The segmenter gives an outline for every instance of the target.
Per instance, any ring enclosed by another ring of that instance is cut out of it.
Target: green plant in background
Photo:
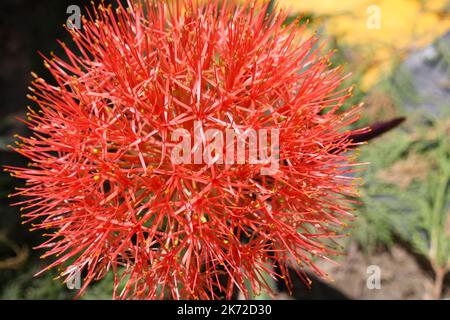
[[[19,299],[24,299],[28,300],[37,299],[55,300],[68,299],[74,299],[79,290],[75,289],[69,289],[62,281],[54,281],[57,276],[57,272],[50,273],[37,277],[32,277],[40,270],[35,264],[33,267],[31,262],[28,265],[24,267],[21,273],[15,277],[14,281],[9,282],[3,289],[0,294],[0,300]],[[112,282],[113,284],[112,274],[107,274],[105,278],[89,287],[85,294],[80,298],[84,300],[107,300],[111,299],[113,288]]]
[[[376,142],[362,149],[360,161],[371,161],[371,166],[360,175],[365,179],[365,186],[362,191],[362,203],[358,210],[359,216],[353,231],[353,238],[369,253],[379,244],[389,247],[398,237],[413,248],[414,252],[427,258],[435,274],[433,296],[437,299],[441,297],[444,278],[450,267],[450,138],[450,117],[443,120],[430,120],[424,121],[422,116],[417,122],[413,118],[407,130],[393,132]]]
[[[393,228],[396,219],[402,219],[399,212],[409,211],[398,207],[401,203],[398,198],[406,195],[398,192],[397,186],[387,183],[383,183],[378,177],[378,173],[394,164],[409,148],[410,142],[406,133],[398,131],[393,132],[361,149],[360,160],[363,162],[371,162],[366,170],[360,173],[360,177],[364,179],[364,186],[361,190],[361,203],[356,212],[357,217],[352,232],[353,237],[362,247],[367,252],[372,252],[378,244],[382,244],[388,247],[394,243],[393,234]],[[402,203],[408,203],[406,200]]]
[[[0,296],[0,299],[25,299],[29,300],[36,299],[72,299],[76,293],[67,289],[64,285],[52,278],[56,275],[47,275],[43,277],[33,278],[33,276],[39,269],[31,267],[25,271],[23,271],[11,282],[4,288]]]
[[[420,205],[417,212],[417,221],[415,230],[411,230],[413,235],[411,239],[412,243],[417,251],[428,258],[435,274],[434,290],[433,295],[438,300],[441,296],[443,283],[445,276],[450,269],[450,157],[450,121],[445,122],[435,122],[435,136],[428,140],[423,140],[421,146],[428,159],[431,163],[432,169],[425,182],[424,197],[420,197]]]

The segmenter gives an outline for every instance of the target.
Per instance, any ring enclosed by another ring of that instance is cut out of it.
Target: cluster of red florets
[[[350,91],[338,89],[344,78],[339,68],[330,69],[328,55],[321,55],[316,38],[305,36],[304,28],[294,24],[284,26],[286,14],[276,11],[268,15],[266,6],[250,3],[237,6],[227,1],[213,1],[203,6],[187,1],[130,1],[128,9],[101,6],[84,19],[82,30],[70,30],[77,50],[71,51],[63,44],[67,57],[46,59],[45,63],[55,79],[49,82],[35,76],[31,98],[39,107],[39,112],[31,111],[26,123],[33,132],[32,137],[21,137],[17,151],[31,160],[28,168],[9,168],[16,177],[26,180],[26,186],[17,193],[28,198],[20,203],[25,208],[25,221],[33,221],[35,229],[49,229],[48,239],[38,247],[46,250],[45,257],[57,257],[49,267],[64,266],[63,277],[82,271],[84,291],[90,282],[113,271],[115,280],[115,298],[230,298],[235,287],[248,296],[249,286],[256,292],[268,289],[263,273],[289,281],[287,267],[323,273],[315,267],[312,258],[334,254],[332,240],[350,215],[350,200],[346,197],[353,194],[350,159],[347,150],[352,145],[347,128],[357,117],[358,109],[340,110]],[[181,127],[193,134],[196,120],[206,129],[275,129],[279,131],[279,168],[271,175],[261,175],[262,164],[175,164],[169,157],[174,146],[170,134]],[[274,272],[274,264],[280,265],[281,274]]]

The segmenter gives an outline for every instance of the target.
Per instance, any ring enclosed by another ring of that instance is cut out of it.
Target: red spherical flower
[[[354,194],[352,172],[354,164],[347,151],[353,144],[348,126],[358,118],[358,108],[341,108],[351,89],[337,89],[345,78],[340,68],[330,68],[329,54],[323,56],[317,38],[304,35],[305,28],[296,24],[284,25],[287,14],[276,10],[268,14],[267,6],[251,3],[236,5],[226,1],[213,1],[203,5],[188,0],[171,2],[142,0],[130,1],[126,9],[119,4],[117,9],[101,6],[82,20],[82,29],[70,30],[77,50],[71,50],[62,44],[67,57],[46,59],[45,63],[54,78],[50,83],[36,76],[30,97],[40,108],[39,112],[30,111],[26,123],[33,132],[32,137],[23,137],[15,150],[31,160],[28,168],[8,168],[17,177],[27,181],[17,194],[26,197],[22,202],[27,222],[33,221],[35,229],[49,229],[48,239],[38,247],[46,250],[45,257],[56,257],[48,267],[63,266],[62,276],[71,277],[76,271],[83,274],[82,293],[93,280],[101,279],[108,272],[114,273],[114,298],[230,298],[235,287],[247,296],[253,291],[269,290],[264,274],[289,282],[288,267],[295,268],[303,278],[307,269],[323,275],[313,262],[314,258],[336,254],[334,238],[339,237],[339,231],[351,217],[351,199]]]

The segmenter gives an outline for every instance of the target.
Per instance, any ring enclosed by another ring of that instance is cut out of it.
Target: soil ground
[[[401,246],[397,245],[388,251],[384,250],[366,255],[354,244],[349,247],[348,254],[335,265],[327,262],[318,262],[318,266],[335,280],[331,282],[318,279],[312,276],[313,285],[311,289],[306,288],[299,280],[295,280],[295,290],[292,297],[286,294],[281,294],[276,298],[281,299],[289,298],[300,299],[392,299],[396,300],[401,299],[432,299],[433,281],[433,272],[417,258]],[[368,266],[378,266],[381,274],[381,289],[369,289],[367,285],[369,275],[367,270]],[[441,298],[450,298],[449,275]]]

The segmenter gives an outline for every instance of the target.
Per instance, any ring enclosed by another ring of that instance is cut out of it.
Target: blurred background
[[[362,147],[358,152],[359,161],[372,163],[367,169],[357,174],[366,181],[360,190],[361,202],[357,207],[355,224],[348,230],[350,236],[342,242],[342,256],[336,259],[337,264],[317,262],[335,280],[331,282],[313,278],[312,288],[308,289],[300,282],[296,281],[293,295],[289,295],[281,284],[272,284],[280,293],[275,298],[286,299],[450,299],[450,0],[276,0],[271,4],[292,10],[287,23],[308,23],[307,32],[319,34],[327,43],[327,49],[337,49],[332,63],[344,65],[345,71],[353,73],[345,85],[354,85],[354,95],[347,101],[348,106],[364,101],[363,117],[357,126],[363,126],[401,116],[408,118],[402,125]],[[71,45],[63,26],[68,18],[67,8],[74,4],[83,8],[90,5],[90,1],[70,0],[1,0],[0,8],[0,165],[26,165],[26,161],[7,147],[14,142],[14,133],[27,134],[26,129],[15,117],[24,117],[28,103],[26,96],[32,70],[44,78],[50,78],[37,51],[47,55],[53,50],[57,56],[61,51],[55,40],[60,39]],[[57,276],[57,270],[38,277],[32,276],[49,263],[38,258],[41,253],[32,249],[41,239],[39,232],[29,232],[29,226],[21,224],[18,207],[11,207],[8,196],[19,183],[4,172],[0,172],[0,299],[72,299],[77,291],[68,289]],[[106,278],[90,287],[82,299],[110,299],[112,291],[112,279]],[[255,298],[270,298],[264,295]]]

